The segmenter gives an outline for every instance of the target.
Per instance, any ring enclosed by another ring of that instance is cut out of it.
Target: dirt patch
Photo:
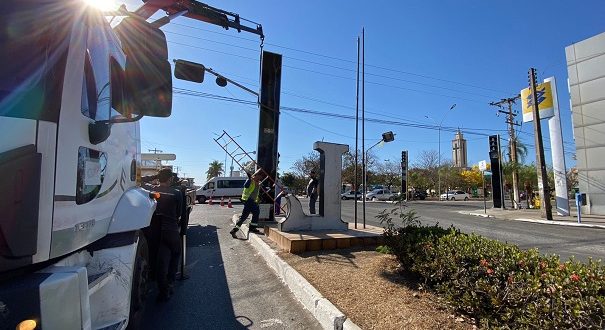
[[[299,255],[280,253],[280,257],[294,268],[355,323],[363,329],[471,329],[476,328],[467,320],[454,314],[432,293],[414,289],[416,284],[398,272],[399,266],[396,257],[375,252],[351,249],[328,252],[316,252]]]

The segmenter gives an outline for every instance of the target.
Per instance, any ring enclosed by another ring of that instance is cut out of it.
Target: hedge
[[[557,255],[541,255],[537,249],[522,250],[516,246],[489,239],[473,234],[464,234],[454,228],[444,229],[437,226],[424,226],[419,223],[413,212],[400,213],[394,210],[380,214],[379,218],[387,224],[384,233],[385,243],[389,252],[397,256],[405,271],[419,277],[420,281],[446,299],[458,310],[476,319],[479,325],[486,328],[535,329],[603,329],[605,325],[605,269],[601,263],[590,260],[585,264],[571,258],[563,263]],[[404,227],[395,227],[392,223],[392,216],[400,216],[404,221]]]

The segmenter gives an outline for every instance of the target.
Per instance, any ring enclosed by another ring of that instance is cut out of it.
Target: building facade
[[[573,130],[576,148],[577,169],[580,192],[587,194],[587,205],[582,207],[582,213],[591,214],[605,215],[605,32],[595,36],[571,45],[565,48],[567,61],[569,90],[571,97],[571,103]]]

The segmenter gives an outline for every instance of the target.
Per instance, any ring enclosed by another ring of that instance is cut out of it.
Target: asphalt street
[[[321,329],[320,325],[310,313],[300,304],[289,290],[273,272],[240,233],[240,239],[233,239],[229,233],[232,214],[241,212],[241,204],[232,209],[218,206],[196,205],[191,215],[187,239],[187,271],[190,279],[176,283],[173,297],[166,303],[155,302],[157,291],[153,290],[148,299],[143,329]]]
[[[584,261],[590,257],[605,260],[605,229],[550,225],[492,218],[485,218],[461,214],[459,211],[473,211],[483,208],[483,201],[412,201],[407,204],[409,208],[415,210],[420,217],[422,224],[432,225],[437,223],[444,228],[452,225],[464,232],[477,234],[502,241],[516,244],[524,249],[537,248],[543,253],[553,253],[558,254],[565,259],[572,256]],[[375,226],[382,226],[376,218],[380,211],[394,207],[394,205],[382,202],[366,202],[366,223]],[[354,222],[354,201],[349,200],[342,203],[342,217],[344,221]],[[362,223],[362,204],[358,201],[358,223]],[[303,201],[303,205],[307,205],[308,201]]]

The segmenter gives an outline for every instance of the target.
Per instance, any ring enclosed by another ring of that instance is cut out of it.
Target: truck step
[[[92,295],[109,282],[109,281],[114,274],[114,270],[115,269],[111,268],[106,271],[106,272],[93,275],[89,275],[88,278],[89,295]]]

